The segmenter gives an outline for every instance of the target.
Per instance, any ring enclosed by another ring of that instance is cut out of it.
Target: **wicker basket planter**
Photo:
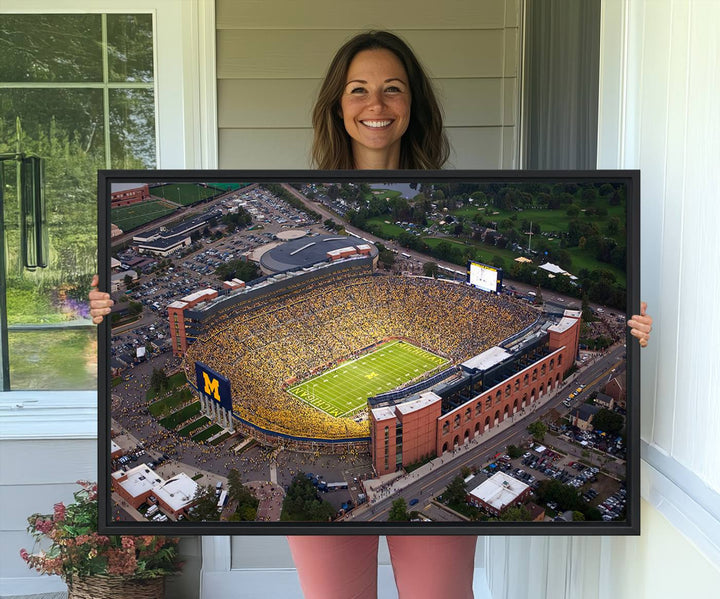
[[[164,599],[165,578],[161,577],[146,579],[136,579],[119,576],[92,576],[84,578],[75,578],[72,582],[68,582],[68,599]]]

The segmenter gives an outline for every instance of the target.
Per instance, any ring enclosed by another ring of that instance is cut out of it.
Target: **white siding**
[[[217,1],[217,47],[219,167],[224,168],[308,168],[311,137],[310,115],[320,82],[335,50],[355,33],[372,28],[393,29],[409,42],[435,81],[443,103],[446,125],[453,150],[449,166],[456,168],[517,168],[518,144],[517,124],[519,116],[520,36],[519,0],[466,2],[459,0],[439,4],[426,1],[402,0],[388,3],[380,0],[358,3],[350,0],[303,3],[289,2]],[[381,13],[383,22],[369,20]]]

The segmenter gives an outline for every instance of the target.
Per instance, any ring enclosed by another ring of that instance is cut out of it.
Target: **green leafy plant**
[[[28,517],[28,532],[36,539],[32,554],[25,549],[20,550],[21,557],[29,566],[42,574],[58,575],[70,583],[75,577],[84,578],[94,576],[122,576],[134,579],[156,578],[179,572],[182,567],[178,554],[178,539],[154,535],[134,536],[105,536],[97,532],[98,511],[97,500],[97,484],[78,480],[81,489],[73,493],[75,501],[67,506],[62,503],[55,503],[53,514],[46,515],[35,513]]]

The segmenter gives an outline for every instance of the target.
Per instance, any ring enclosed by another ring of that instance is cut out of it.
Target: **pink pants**
[[[288,540],[300,580],[305,599],[375,599],[377,595],[377,568],[378,536],[290,536]],[[394,575],[400,599],[473,599],[472,587],[475,549],[477,540],[476,536],[387,536]]]

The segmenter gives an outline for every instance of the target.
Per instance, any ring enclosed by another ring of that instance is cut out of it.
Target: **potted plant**
[[[86,481],[77,481],[81,488],[74,493],[75,501],[67,506],[62,503],[55,504],[53,515],[34,514],[28,517],[28,532],[36,539],[32,554],[22,548],[20,554],[30,567],[43,574],[60,575],[68,586],[69,599],[159,599],[163,597],[165,576],[181,571],[182,565],[178,557],[178,539],[153,535],[149,536],[105,536],[97,533],[98,508],[97,503],[97,485]]]

